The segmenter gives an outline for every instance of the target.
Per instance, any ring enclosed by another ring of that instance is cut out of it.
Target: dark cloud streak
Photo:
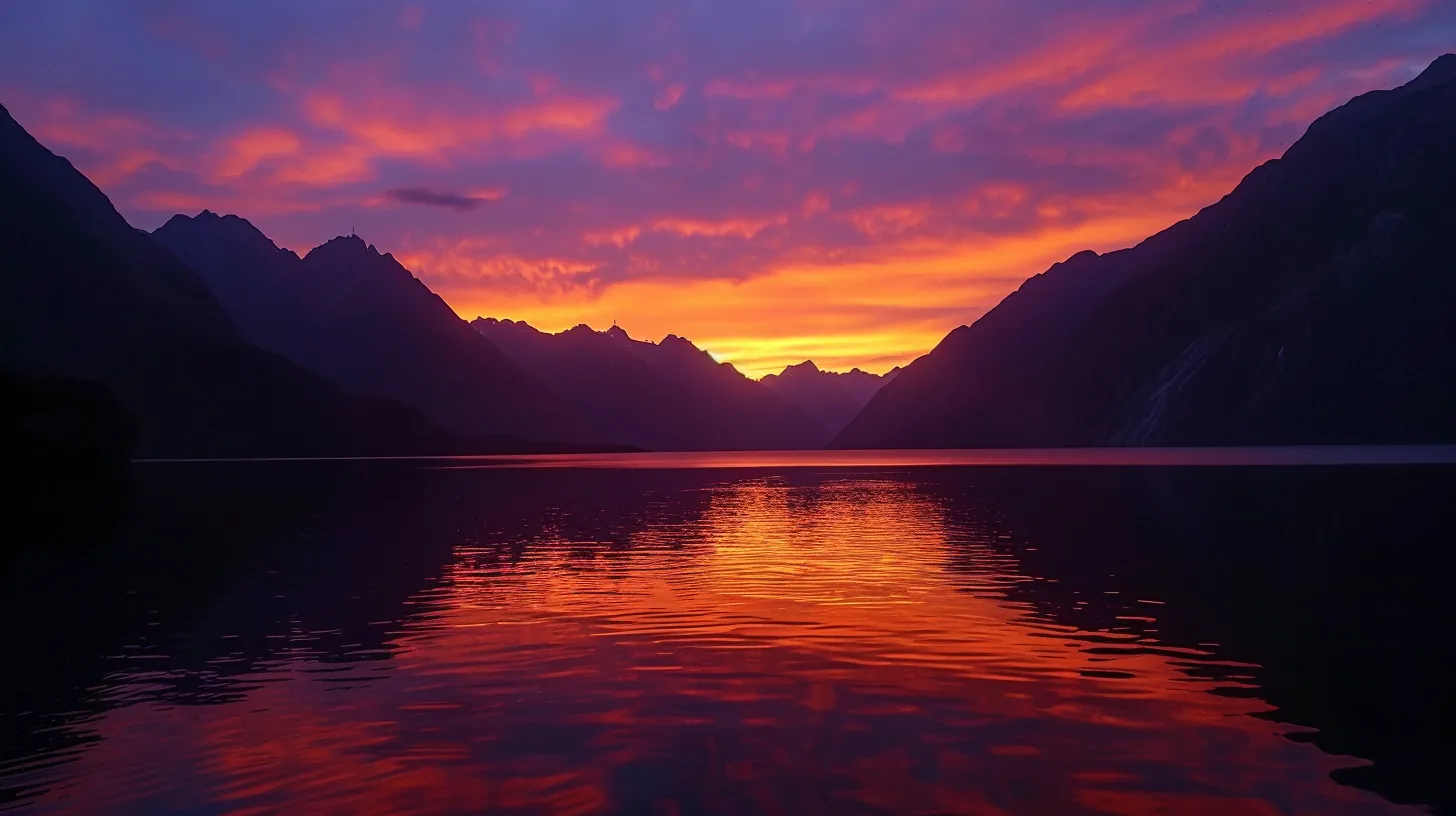
[[[461,213],[475,210],[490,201],[486,198],[432,190],[420,186],[387,190],[385,197],[401,203],[413,204],[450,209]]]

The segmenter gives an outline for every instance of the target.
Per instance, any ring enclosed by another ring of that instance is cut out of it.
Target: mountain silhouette
[[[763,385],[745,377],[729,364],[719,362],[684,338],[670,334],[658,343],[635,340],[618,326],[600,333],[583,324],[559,334],[544,333],[523,322],[478,317],[471,325],[505,353],[559,393],[585,418],[597,439],[654,450],[735,450],[820,448],[829,436],[813,419]]]
[[[1456,246],[1456,55],[1446,55],[1401,89],[1364,94],[1317,120],[1284,155],[1255,169],[1226,198],[1132,249],[1101,255],[1084,252],[1032,279],[973,325],[957,329],[878,394],[834,441],[836,447],[915,447],[1419,443],[1456,441]]]
[[[533,439],[584,441],[588,432],[561,400],[457,316],[449,306],[389,254],[382,254],[356,236],[336,237],[301,257],[276,245],[249,222],[234,215],[220,216],[206,210],[192,218],[177,214],[153,235],[211,284],[220,301],[250,339],[358,393],[392,399],[418,409],[443,427],[470,434],[510,434]]]
[[[822,371],[811,360],[799,364],[787,366],[780,374],[768,374],[760,380],[762,384],[802,410],[817,421],[831,437],[839,432],[857,415],[880,388],[899,373],[898,367],[884,375],[875,375],[855,368],[846,373]]]
[[[249,343],[202,279],[148,235],[129,226],[103,193],[65,160],[49,152],[0,107],[0,365],[15,382],[85,382],[103,385],[107,396],[82,395],[64,413],[116,402],[130,416],[128,436],[135,433],[134,455],[160,457],[443,453],[494,449],[498,444],[519,445],[519,440],[463,440],[402,405],[353,395],[289,361]],[[76,395],[84,390],[68,385],[62,391]],[[95,427],[120,427],[108,419]]]

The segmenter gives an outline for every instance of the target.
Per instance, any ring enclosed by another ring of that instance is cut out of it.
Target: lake
[[[125,498],[107,504],[77,493],[72,512],[51,513],[5,566],[3,613],[7,660],[0,686],[0,808],[37,813],[442,813],[1411,814],[1455,804],[1450,587],[1443,566],[1456,524],[1456,474],[1448,451],[1369,451],[1154,454],[1164,459],[1066,458],[1044,451],[1009,461],[948,454],[661,455],[376,461],[135,464]]]

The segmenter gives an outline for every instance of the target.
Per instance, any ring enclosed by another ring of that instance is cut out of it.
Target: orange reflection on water
[[[1157,643],[1155,604],[1122,631],[1085,632],[1053,620],[1017,590],[1040,579],[1025,572],[994,518],[951,514],[943,500],[892,474],[795,481],[784,476],[743,478],[663,498],[638,519],[605,519],[610,541],[572,537],[577,510],[568,491],[547,511],[531,510],[526,539],[493,531],[494,518],[463,535],[440,582],[416,596],[385,661],[339,665],[298,658],[261,677],[243,702],[189,709],[135,706],[114,712],[98,727],[104,739],[81,759],[72,801],[136,800],[155,808],[203,798],[230,813],[261,813],[280,807],[311,813],[596,812],[1282,814],[1397,812],[1372,795],[1332,784],[1327,773],[1344,762],[1278,737],[1279,725],[1254,717],[1265,704],[1219,693],[1187,670],[1213,656]],[[164,753],[165,776],[143,765]]]

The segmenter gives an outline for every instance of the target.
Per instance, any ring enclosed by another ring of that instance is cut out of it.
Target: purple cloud
[[[1353,95],[1405,81],[1456,40],[1456,6],[1443,0],[1297,0],[1276,5],[1249,1],[1053,0],[1045,1],[746,0],[742,2],[507,0],[499,3],[332,0],[222,4],[58,2],[0,4],[0,97],[22,123],[102,185],[136,226],[153,229],[177,211],[237,212],[292,249],[305,250],[356,224],[461,310],[567,326],[600,314],[736,348],[787,332],[851,347],[880,331],[875,358],[911,355],[990,306],[1017,281],[1076,249],[1122,246],[1217,199],[1252,167],[1284,150],[1316,116]],[[862,317],[868,304],[885,310],[882,330]],[[477,208],[490,200],[490,218],[448,218]]]

